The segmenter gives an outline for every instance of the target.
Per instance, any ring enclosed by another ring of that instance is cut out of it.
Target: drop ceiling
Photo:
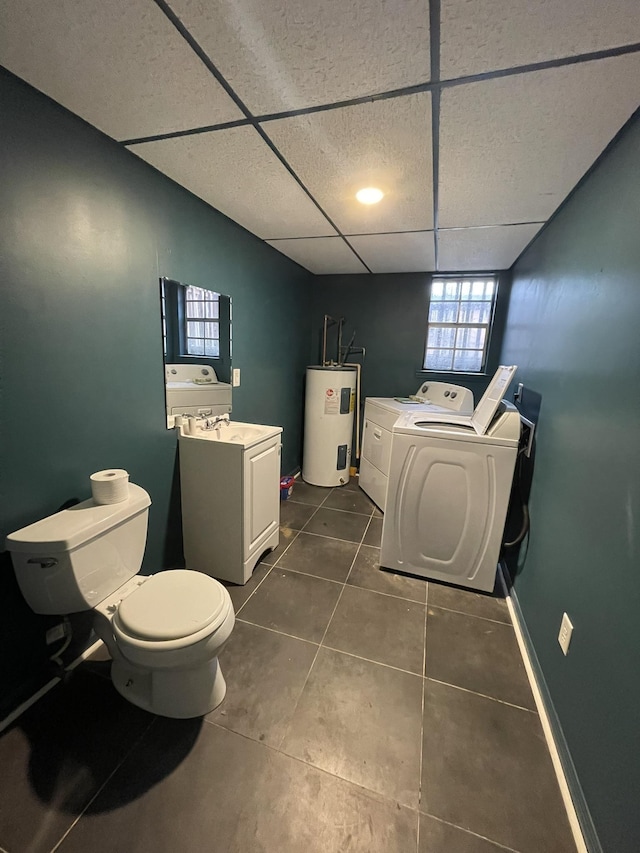
[[[315,274],[495,270],[509,268],[637,108],[640,73],[640,17],[636,0],[405,0],[112,0],[2,0],[0,64],[110,136],[151,165]],[[379,205],[362,206],[354,198],[362,186],[378,186],[386,193]]]

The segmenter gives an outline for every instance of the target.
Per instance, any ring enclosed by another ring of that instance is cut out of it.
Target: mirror
[[[165,399],[168,429],[173,426],[172,416],[178,414],[197,414],[205,416],[229,413],[231,409],[231,356],[232,346],[231,323],[231,297],[220,293],[163,277],[160,280],[160,293],[165,379]]]

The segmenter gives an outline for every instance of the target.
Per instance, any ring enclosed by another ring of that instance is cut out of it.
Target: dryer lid
[[[224,614],[227,601],[224,587],[212,578],[199,572],[186,570],[170,570],[152,576],[141,586],[123,600],[118,609],[118,620],[123,629],[137,638],[149,640],[166,640],[183,638],[195,633],[216,622]]]

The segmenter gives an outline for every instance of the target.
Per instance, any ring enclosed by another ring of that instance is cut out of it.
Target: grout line
[[[422,811],[419,813],[428,816],[428,817],[441,823],[462,831],[472,836],[488,842],[502,850],[508,851],[508,853],[519,853],[516,849],[508,847],[498,842],[493,839],[475,832],[467,828],[463,827],[434,815],[427,812]]]
[[[260,741],[249,735],[224,725],[217,721],[204,717],[202,722],[219,729],[232,736],[234,735],[266,749],[286,759],[294,761],[306,767],[310,767],[324,775],[342,782],[359,790],[366,796],[375,801],[381,800],[390,805],[397,806],[415,813],[419,823],[420,817],[424,815],[443,824],[450,826],[474,837],[484,840],[509,853],[520,853],[518,851],[463,827],[422,810],[418,807],[399,802],[397,798],[389,796],[373,789],[365,786],[293,754],[285,752],[278,748],[264,741]]]
[[[424,601],[420,601],[391,593],[388,593],[366,587],[353,583],[344,582],[346,585],[354,589],[362,590],[366,592],[370,592],[387,597],[424,607],[426,606]],[[365,545],[362,547],[373,547]]]
[[[354,653],[346,651],[342,649],[327,645],[323,642],[322,648],[360,660],[387,668],[425,680],[424,679],[423,675],[419,672],[412,671],[377,660],[370,659]]]
[[[425,707],[426,681],[425,675],[426,671],[427,630],[428,610],[428,600],[429,586],[427,582],[425,602],[425,613],[423,639],[423,651],[422,670],[423,682],[421,712],[420,743],[419,777],[418,784],[418,807],[420,807],[422,796],[422,773],[424,757],[424,729]],[[418,820],[418,853],[419,853],[420,829],[420,823]]]
[[[277,629],[255,623],[245,618],[240,618],[237,620],[251,626],[266,630],[276,634],[307,643],[315,646],[319,646],[318,642],[314,641],[281,631]]]
[[[468,693],[485,698],[498,703],[504,705],[536,715],[537,715],[537,711],[534,709],[527,708],[487,694],[444,681],[431,677],[433,676],[425,676],[425,680],[430,681]]]
[[[297,532],[303,532],[307,535],[316,536],[321,538],[330,539],[340,542],[344,542],[348,544],[355,544],[359,546],[361,543],[357,540],[352,540],[342,539],[338,537],[332,536],[325,534],[316,533],[303,529]],[[381,547],[379,546],[368,546],[371,547]]]
[[[401,803],[398,799],[379,792],[356,782],[346,777],[330,771],[325,768],[304,759],[296,755],[282,751],[281,749],[263,741],[258,740],[242,732],[237,731],[205,717],[204,720],[207,724],[223,730],[228,734],[235,735],[249,741],[275,753],[279,756],[292,760],[306,767],[310,767],[327,776],[352,786],[374,801],[381,800],[392,806],[402,808],[416,813],[419,819],[420,812],[417,807]]]
[[[365,528],[348,573],[330,617],[328,621],[323,634],[304,682],[295,702],[290,718],[279,744],[279,749],[281,750],[296,712],[298,706],[305,689],[321,648],[322,648],[324,641],[332,621],[345,589],[347,580],[352,570],[361,546],[371,522],[372,515]]]
[[[344,586],[346,582],[344,581],[340,581],[322,576],[313,574],[310,572],[304,571],[280,564],[276,567],[282,571],[290,572],[319,580],[326,581],[333,584]]]
[[[486,617],[449,607],[445,607],[437,604],[432,604],[428,606],[438,609],[443,610],[461,615],[483,620],[513,628],[513,626],[510,621],[503,621]]]
[[[312,513],[302,526],[299,531],[300,532],[304,531],[307,526],[309,523],[315,516],[319,510],[322,506],[322,504],[320,505],[315,507],[314,511]],[[312,505],[308,505],[306,506],[310,506]]]
[[[154,725],[158,717],[155,717],[133,743],[130,748],[125,754],[105,780],[99,787],[58,841],[51,849],[50,853],[55,853],[81,819],[92,804],[105,788],[114,776],[127,760],[138,745]]]
[[[280,740],[278,748],[281,752],[285,740],[298,707],[301,698],[307,685],[311,673],[315,664],[323,642],[327,632],[342,596],[345,584],[343,585],[322,637],[310,666],[306,677],[294,704],[289,721]]]
[[[374,510],[368,513],[360,512],[353,510],[348,510],[336,507],[326,506],[323,504],[317,506],[317,510],[323,508],[323,509],[350,514],[367,517],[367,518],[371,516]],[[298,505],[309,506],[314,506],[314,505],[305,503],[301,501],[296,501],[292,499],[288,499],[290,503],[297,503]]]
[[[269,566],[268,570],[260,581],[244,602],[240,606],[236,611],[234,607],[234,613],[237,618],[242,610],[248,602],[255,594],[262,584],[273,570],[274,566],[269,564],[263,564]]]
[[[568,783],[563,765],[551,725],[543,695],[535,673],[524,636],[524,632],[505,581],[502,565],[498,565],[498,577],[505,593],[508,607],[521,656],[533,695],[541,725],[564,805],[576,848],[579,853],[588,853],[585,839]]]
[[[378,589],[371,589],[370,587],[348,582],[353,566],[353,561],[350,567],[345,580],[339,581],[320,575],[314,575],[313,572],[305,572],[300,569],[295,569],[290,566],[286,566],[278,561],[277,568],[287,572],[294,572],[299,575],[306,575],[307,577],[351,587],[353,589],[360,589],[366,592],[372,592],[376,595],[383,595],[387,598],[392,598],[398,601],[405,601],[409,604],[416,604],[421,607],[426,606],[424,601],[419,601],[414,598],[408,598],[403,595],[395,595],[391,592],[383,592]],[[373,545],[360,545],[356,542],[349,542],[345,539],[333,539],[334,542],[344,542],[349,545],[356,545],[356,558],[360,552],[360,548],[373,548]],[[321,539],[329,539],[333,537],[323,536],[317,533],[308,533],[307,536],[320,536]],[[499,625],[506,624],[499,621]],[[283,553],[280,558],[284,557]]]

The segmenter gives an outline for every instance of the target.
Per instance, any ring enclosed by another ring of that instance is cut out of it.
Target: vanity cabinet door
[[[279,526],[280,495],[279,490],[281,445],[278,436],[248,449],[245,454],[244,467],[244,484],[245,488],[244,503],[244,545],[245,559],[252,555]]]

